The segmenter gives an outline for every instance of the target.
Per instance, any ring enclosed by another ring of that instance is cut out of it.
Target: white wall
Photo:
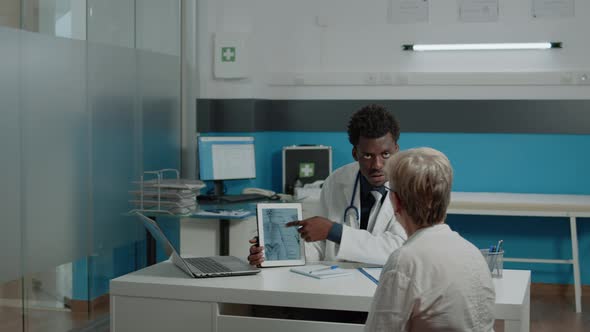
[[[590,60],[587,34],[590,30],[590,1],[575,0],[575,18],[535,20],[531,16],[531,0],[500,0],[500,18],[495,23],[459,23],[457,19],[457,0],[430,0],[430,22],[422,24],[387,24],[388,0],[199,0],[197,37],[200,78],[197,96],[203,98],[318,98],[451,99],[507,98],[530,99],[561,98],[586,99],[590,94],[590,85],[580,85],[580,73],[590,72]],[[249,36],[249,78],[240,80],[219,80],[213,78],[213,37],[216,32],[246,32]],[[508,51],[429,53],[401,52],[401,44],[416,42],[508,42],[546,41],[563,41],[564,49],[545,51]],[[439,72],[460,73],[458,86],[445,83],[458,77],[430,75]],[[379,85],[366,84],[369,73],[377,76]],[[428,73],[419,83],[414,73]],[[381,85],[389,79],[382,74],[390,74],[394,84]],[[271,82],[286,82],[287,86],[272,86]],[[293,84],[296,78],[301,78],[305,84]],[[439,85],[431,84],[440,78],[443,82]],[[403,79],[409,78],[410,84],[404,84]],[[523,73],[519,77],[509,73]],[[499,76],[489,75],[499,71]]]
[[[181,220],[180,239],[180,250],[182,255],[191,256],[206,256],[219,255],[219,243],[220,239],[219,232],[219,220],[215,219],[203,219],[187,218]],[[230,250],[229,254],[240,258],[246,260],[249,252],[249,240],[257,235],[256,217],[251,217],[241,220],[230,220],[229,234],[230,240],[229,246]]]
[[[136,2],[136,19],[137,23],[136,34],[137,49],[148,50],[155,52],[179,56],[180,54],[180,13],[179,2],[176,0],[142,0]]]

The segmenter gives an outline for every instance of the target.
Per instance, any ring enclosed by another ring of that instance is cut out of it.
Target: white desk
[[[376,285],[358,271],[349,276],[320,280],[303,276],[290,272],[285,268],[264,269],[260,274],[252,276],[200,279],[191,279],[169,262],[163,262],[112,280],[110,284],[111,332],[132,331],[282,331],[331,331],[335,332],[362,331],[364,325],[354,324],[251,317],[248,312],[237,313],[242,307],[237,305],[261,305],[359,311],[369,311]],[[496,294],[495,318],[505,320],[505,331],[529,331],[530,271],[504,270],[504,279],[494,279]]]
[[[485,215],[524,216],[555,217],[569,217],[570,226],[572,253],[572,258],[563,260],[551,259],[517,258],[504,258],[504,261],[516,262],[559,264],[573,264],[575,307],[577,312],[581,312],[581,285],[576,218],[581,217],[590,217],[590,196],[584,195],[565,195],[531,194],[491,193],[461,192],[453,192],[448,212],[450,214]]]

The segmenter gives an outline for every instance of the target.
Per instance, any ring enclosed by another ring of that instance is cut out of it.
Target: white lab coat
[[[394,251],[403,245],[407,237],[406,232],[395,218],[393,208],[389,197],[384,198],[383,203],[376,201],[369,217],[367,230],[360,230],[360,221],[343,222],[345,209],[349,206],[353,192],[354,184],[359,168],[358,162],[354,162],[337,169],[327,178],[323,186],[320,199],[321,211],[320,215],[334,222],[343,224],[343,230],[340,245],[328,240],[306,243],[306,260],[311,261],[332,261],[341,260],[383,265]],[[354,205],[360,213],[360,182],[355,190]]]

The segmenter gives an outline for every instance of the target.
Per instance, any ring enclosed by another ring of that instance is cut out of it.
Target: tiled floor
[[[562,332],[580,332],[585,331],[590,332],[590,292],[585,289],[585,296],[582,296],[582,313],[575,313],[574,299],[573,294],[563,291],[563,287],[559,286],[542,284],[533,284],[531,288],[531,308],[530,319],[531,317],[530,331],[535,332],[551,332],[555,331]],[[503,322],[496,322],[495,327],[495,332],[504,332]]]
[[[538,287],[532,286],[531,293],[531,332],[547,332],[551,331],[568,332],[575,332],[590,331],[590,295],[583,296],[583,313],[578,314],[574,313],[573,295],[565,294],[559,290],[559,286],[546,286]],[[107,332],[109,328],[108,306],[95,309],[91,316],[86,313],[72,313],[68,310],[42,309],[28,308],[24,322],[30,332],[41,332],[88,331]],[[22,310],[17,306],[0,306],[0,331],[13,332],[22,331],[23,323]],[[498,321],[495,325],[495,332],[503,332],[503,322]]]
[[[108,309],[104,308],[95,312],[91,316],[87,313],[73,313],[69,311],[30,308],[26,310],[26,314],[23,322],[22,309],[13,307],[0,306],[0,331],[13,332],[22,331],[23,323],[27,325],[27,331],[34,332],[57,332],[74,331],[78,330],[82,331],[108,331]],[[91,327],[89,330],[85,327]]]
[[[13,332],[23,331],[23,325],[28,332],[58,332],[82,330],[85,331],[108,331],[108,316],[109,310],[108,305],[96,308],[90,314],[86,312],[73,312],[64,306],[64,301],[53,298],[51,294],[46,293],[41,290],[38,291],[32,290],[27,293],[26,308],[23,308],[22,293],[22,280],[16,280],[0,285],[0,331]],[[92,329],[82,329],[89,325]]]

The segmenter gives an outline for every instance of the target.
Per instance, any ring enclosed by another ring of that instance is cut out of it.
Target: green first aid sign
[[[221,50],[221,61],[224,62],[235,62],[236,60],[236,48],[234,47],[222,47]]]
[[[299,178],[306,178],[313,177],[315,173],[315,163],[300,163],[299,166]]]

